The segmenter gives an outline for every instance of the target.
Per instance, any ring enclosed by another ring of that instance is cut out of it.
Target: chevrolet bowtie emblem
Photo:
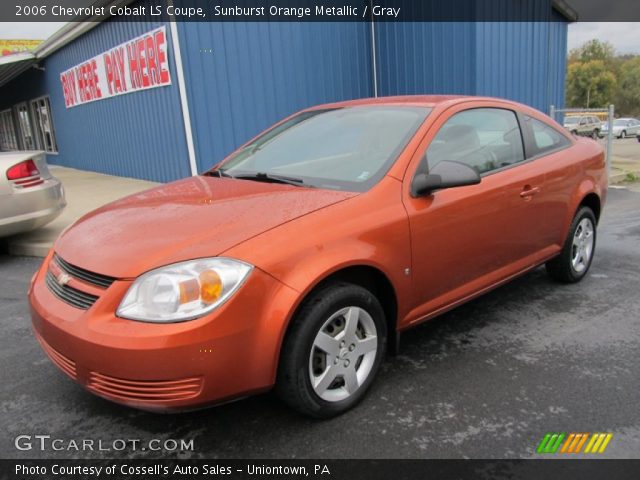
[[[57,278],[57,282],[60,286],[64,286],[68,284],[70,282],[71,278],[71,276],[65,273],[61,273]]]

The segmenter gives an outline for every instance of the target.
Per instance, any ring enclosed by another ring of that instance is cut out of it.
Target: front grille
[[[99,297],[81,291],[67,285],[60,285],[57,281],[53,274],[49,271],[46,276],[46,284],[52,293],[65,302],[77,308],[86,310],[92,306]]]
[[[60,269],[72,276],[90,284],[107,289],[116,279],[116,278],[91,272],[87,270],[80,268],[70,264],[64,260],[58,255],[54,254],[53,260],[56,262]]]
[[[48,344],[40,335],[36,334],[36,336],[45,352],[49,357],[53,363],[57,366],[65,373],[70,377],[75,380],[77,378],[76,367],[75,362],[63,355]]]
[[[203,384],[203,377],[195,377],[176,380],[160,381],[126,380],[95,372],[90,372],[87,387],[96,393],[122,400],[140,401],[144,403],[183,400],[195,397],[201,392]]]

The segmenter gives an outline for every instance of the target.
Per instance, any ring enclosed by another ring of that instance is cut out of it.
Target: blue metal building
[[[548,13],[546,22],[338,22],[334,23],[258,22],[119,22],[108,20],[96,26],[76,23],[57,33],[34,53],[12,64],[0,65],[0,149],[47,149],[49,163],[112,174],[159,181],[168,181],[206,170],[247,139],[286,115],[314,104],[381,95],[442,93],[498,96],[513,99],[547,112],[550,105],[563,106],[567,26],[571,19],[556,8],[554,0],[522,0]],[[166,65],[172,83],[106,98],[67,108],[60,73],[160,26],[166,33]]]

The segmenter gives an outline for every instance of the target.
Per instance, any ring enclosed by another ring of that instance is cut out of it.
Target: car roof
[[[376,105],[399,105],[428,107],[432,108],[439,104],[447,102],[450,103],[458,103],[466,101],[478,100],[491,101],[519,105],[515,102],[498,98],[460,95],[407,95],[405,96],[391,96],[359,99],[325,104],[315,106],[308,109],[309,110],[328,108],[335,108],[361,106]]]

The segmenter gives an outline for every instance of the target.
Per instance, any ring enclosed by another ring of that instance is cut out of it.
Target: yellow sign
[[[33,50],[42,43],[42,40],[32,40],[10,39],[0,39],[0,56],[4,56],[14,54],[16,53],[29,52]]]

